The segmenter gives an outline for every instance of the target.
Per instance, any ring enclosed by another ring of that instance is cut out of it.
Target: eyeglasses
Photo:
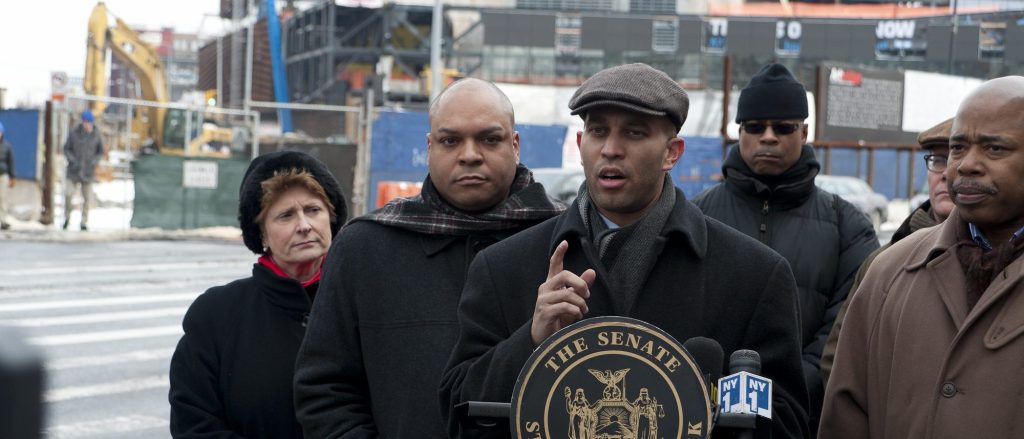
[[[948,159],[948,157],[944,155],[929,154],[924,156],[926,166],[929,171],[938,173],[946,170]]]
[[[788,135],[794,133],[803,125],[799,123],[777,122],[772,123],[754,122],[746,122],[741,125],[743,131],[750,134],[761,134],[765,132],[768,126],[770,126],[775,134],[782,135]]]

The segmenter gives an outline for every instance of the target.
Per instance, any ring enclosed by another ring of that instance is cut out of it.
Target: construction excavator
[[[156,149],[160,154],[217,157],[229,157],[232,149],[237,150],[245,148],[244,144],[250,141],[251,133],[245,127],[231,126],[226,122],[204,119],[200,112],[191,112],[178,108],[168,108],[169,96],[165,68],[155,48],[145,41],[120,18],[115,17],[114,25],[109,25],[110,12],[102,1],[93,8],[88,24],[87,55],[83,86],[86,94],[101,97],[108,96],[106,55],[107,51],[128,66],[138,79],[142,101],[151,101],[154,105],[135,105],[131,125],[132,139],[129,146],[132,152]],[[96,114],[101,114],[108,104],[101,101],[91,101],[90,108]],[[192,128],[187,152],[184,147],[187,127]],[[190,112],[193,116],[191,121],[186,120]]]

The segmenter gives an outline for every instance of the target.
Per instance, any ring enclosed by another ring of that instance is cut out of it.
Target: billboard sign
[[[890,143],[915,143],[917,134],[904,132],[902,127],[904,99],[904,77],[902,72],[875,69],[841,64],[825,64],[819,79],[821,85],[816,136],[817,140],[850,141],[870,141]]]

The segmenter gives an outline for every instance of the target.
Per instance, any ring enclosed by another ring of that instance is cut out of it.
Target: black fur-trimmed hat
[[[261,183],[274,175],[275,171],[285,171],[291,169],[296,169],[308,171],[321,186],[334,207],[335,218],[331,223],[332,236],[336,234],[347,218],[347,209],[344,197],[338,182],[328,168],[321,162],[309,154],[297,151],[279,151],[259,156],[250,163],[243,177],[240,192],[238,217],[244,243],[252,251],[257,254],[265,254],[260,227],[255,221],[261,210],[261,202],[263,195]]]
[[[806,119],[808,115],[808,107],[805,87],[791,73],[783,64],[773,63],[765,66],[753,76],[748,84],[741,92],[737,107],[736,123],[740,123],[752,120],[769,120]]]

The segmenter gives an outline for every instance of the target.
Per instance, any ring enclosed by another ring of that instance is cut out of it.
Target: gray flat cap
[[[688,95],[679,84],[665,73],[643,63],[635,63],[601,70],[586,80],[576,91],[569,102],[570,114],[585,116],[587,110],[601,106],[614,106],[648,115],[668,117],[679,131],[687,117],[689,102]]]

